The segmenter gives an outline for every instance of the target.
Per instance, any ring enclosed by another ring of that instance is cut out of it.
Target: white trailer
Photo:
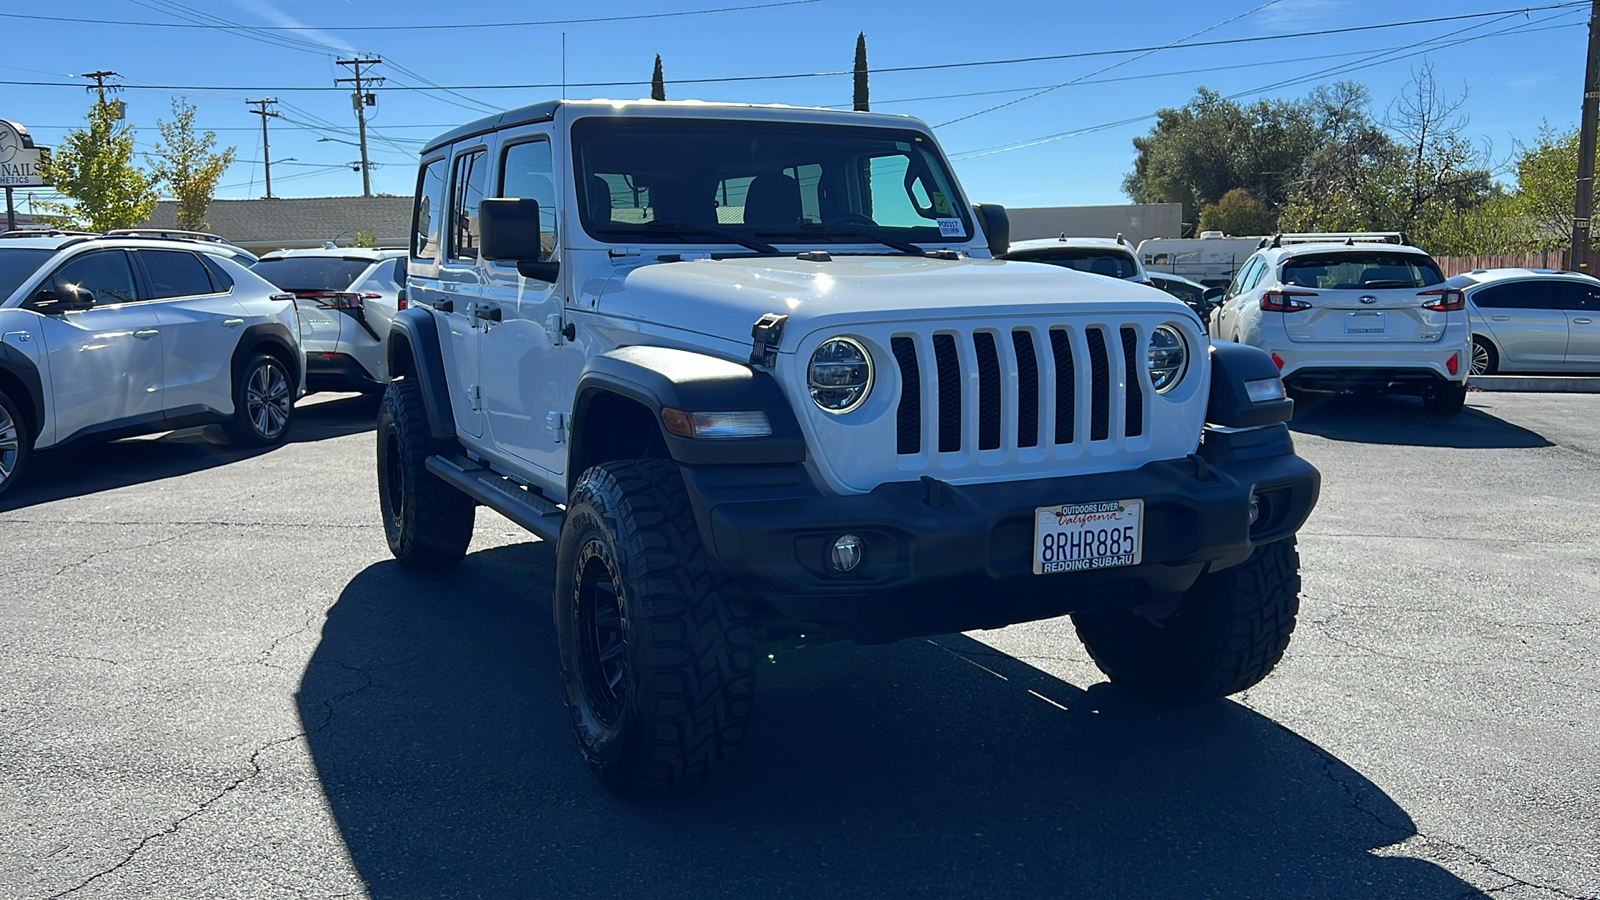
[[[1229,285],[1237,270],[1261,244],[1262,236],[1228,236],[1219,231],[1208,231],[1195,238],[1153,238],[1142,241],[1136,251],[1147,272],[1169,273],[1197,281],[1210,287]]]

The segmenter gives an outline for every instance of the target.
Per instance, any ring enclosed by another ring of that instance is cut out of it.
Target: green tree
[[[1272,229],[1274,217],[1264,203],[1246,188],[1236,188],[1227,192],[1216,202],[1203,208],[1200,213],[1198,227],[1199,231],[1220,231],[1230,235],[1257,235],[1269,233]]]
[[[1536,141],[1531,147],[1522,147],[1516,163],[1518,195],[1527,220],[1531,240],[1537,249],[1555,249],[1568,247],[1571,241],[1578,159],[1579,137],[1577,129],[1558,133],[1546,123],[1542,128]]]
[[[860,32],[856,43],[853,78],[853,111],[869,111],[868,69],[866,43],[864,32]]]
[[[62,224],[69,224],[100,232],[135,226],[147,220],[155,208],[157,197],[151,179],[133,164],[134,144],[132,127],[119,124],[115,108],[111,103],[96,102],[88,112],[86,128],[72,130],[61,140],[48,161],[41,168],[60,193],[71,199],[71,204],[52,201],[41,204],[47,217]]]
[[[651,100],[662,101],[666,100],[662,62],[661,55],[656,54],[651,84]]]
[[[214,194],[216,184],[235,158],[235,148],[229,147],[219,153],[213,152],[217,138],[212,130],[197,136],[193,126],[195,107],[180,97],[172,102],[174,118],[171,122],[157,121],[160,137],[153,153],[146,156],[153,180],[165,186],[176,201],[176,221],[179,229],[198,230],[205,227],[204,217]]]
[[[349,246],[361,248],[368,248],[376,246],[376,234],[374,229],[369,228],[365,228],[357,231],[353,234]]]

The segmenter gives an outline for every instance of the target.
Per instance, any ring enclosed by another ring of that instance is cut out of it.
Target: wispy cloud
[[[1256,14],[1253,18],[1264,30],[1273,33],[1297,32],[1312,29],[1340,18],[1337,14],[1352,7],[1349,0],[1284,0]]]
[[[276,26],[304,29],[305,24],[265,0],[230,0],[233,5],[245,11],[250,12]],[[354,47],[339,37],[324,31],[312,29],[295,31],[286,34],[348,54],[356,52]]]

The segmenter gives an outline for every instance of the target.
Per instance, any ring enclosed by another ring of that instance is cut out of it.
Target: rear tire
[[[0,390],[0,495],[4,494],[11,486],[19,480],[31,452],[32,437],[29,433],[27,423],[21,414],[19,406],[4,392]]]
[[[586,471],[571,496],[557,547],[553,611],[567,704],[580,751],[610,789],[630,798],[695,792],[732,763],[746,735],[754,691],[755,642],[746,607],[708,561],[677,465],[665,460],[609,462]]]
[[[281,444],[287,437],[294,415],[294,387],[286,367],[277,357],[258,352],[247,361],[234,388],[234,414],[222,427],[233,444],[248,447],[269,447]]]
[[[1190,704],[1214,700],[1250,688],[1267,676],[1281,659],[1296,623],[1300,582],[1295,541],[1293,537],[1257,547],[1250,558],[1239,566],[1202,576],[1185,594],[1176,612],[1160,622],[1151,622],[1123,608],[1105,608],[1072,614],[1074,626],[1095,663],[1115,686],[1143,698],[1166,704]]]
[[[1494,375],[1498,369],[1498,353],[1492,342],[1486,338],[1474,335],[1471,352],[1470,375]]]
[[[1424,408],[1428,413],[1438,415],[1454,415],[1462,410],[1467,393],[1467,385],[1463,383],[1448,383],[1434,389],[1423,397]]]
[[[380,407],[377,420],[377,468],[380,505],[388,544],[396,560],[410,568],[444,568],[460,562],[470,545],[475,521],[475,501],[427,470],[426,459],[449,448],[449,442],[434,438],[429,429],[419,385],[411,378],[390,382]]]

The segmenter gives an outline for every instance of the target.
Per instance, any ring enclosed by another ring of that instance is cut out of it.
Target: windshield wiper
[[[742,235],[734,231],[695,223],[672,221],[654,221],[634,226],[640,230],[663,231],[676,234],[699,234],[720,238],[728,242],[737,244],[764,255],[780,256],[785,254],[774,246],[755,238]]]
[[[913,243],[887,235],[876,229],[848,223],[807,223],[792,229],[762,229],[761,232],[768,234],[788,232],[811,236],[819,234],[849,235],[868,239],[908,255],[923,257],[927,255],[925,250]]]

